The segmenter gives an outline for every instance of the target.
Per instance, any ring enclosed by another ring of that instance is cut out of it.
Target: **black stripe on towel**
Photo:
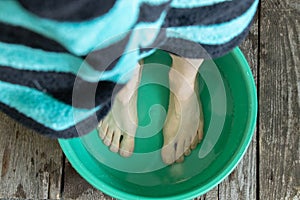
[[[170,3],[171,2],[169,2],[158,5],[152,5],[145,3],[144,3],[140,6],[140,10],[139,15],[137,22],[153,22],[157,21],[160,17],[163,11],[167,9],[169,7]]]
[[[19,44],[27,46],[34,48],[42,49],[46,51],[59,52],[68,52],[68,50],[62,46],[62,45],[55,41],[44,36],[19,26],[15,26],[0,22],[0,41],[2,42],[14,44]]]
[[[0,42],[5,42],[5,43],[22,45],[37,49],[41,49],[45,51],[54,52],[69,53],[67,49],[57,42],[44,36],[24,28],[18,26],[14,26],[0,22],[0,27],[1,31],[0,36]],[[109,46],[102,49],[96,50],[90,53],[86,56],[82,56],[82,59],[84,59],[94,68],[99,71],[111,70],[115,65],[117,59],[123,54],[126,47],[130,38],[131,32],[129,32],[124,38],[117,42],[112,44]]]
[[[32,88],[45,93],[50,96],[66,104],[79,108],[93,108],[96,104],[96,106],[101,104],[111,98],[113,90],[117,88],[121,88],[124,84],[118,84],[111,81],[102,81],[94,83],[85,81],[78,77],[70,73],[44,72],[33,71],[25,70],[20,70],[14,69],[10,67],[0,66],[0,80],[14,84],[20,85]],[[73,99],[73,90],[75,90],[81,95],[76,95],[76,99]],[[74,84],[76,79],[76,85]]]
[[[23,7],[29,11],[43,18],[47,18],[52,19],[59,21],[69,21],[78,22],[95,18],[103,15],[109,12],[109,11],[115,4],[116,0],[75,0],[77,1],[71,0],[18,0]]]
[[[6,104],[0,103],[0,110],[5,113],[12,118],[26,126],[36,131],[45,136],[47,136],[51,138],[71,138],[81,136],[83,136],[78,134],[79,129],[81,134],[86,134],[90,132],[96,128],[97,124],[93,118],[91,117],[88,118],[83,120],[76,125],[64,130],[60,131],[56,131],[44,126],[44,125],[39,123],[32,119],[19,112],[15,109],[8,106]],[[95,113],[97,117],[98,121],[100,121],[109,111],[111,106],[111,102],[109,100],[107,103],[103,104],[103,107]]]
[[[220,57],[224,55],[237,46],[244,40],[248,33],[252,23],[250,23],[246,29],[240,34],[227,43],[219,45],[213,45],[199,44],[192,41],[187,40],[180,38],[167,38],[166,42],[160,47],[161,49],[175,54],[183,57],[190,58],[201,58],[208,59]]]
[[[227,22],[241,15],[245,12],[251,7],[255,0],[233,0],[231,1],[227,1],[209,6],[198,7],[190,8],[170,8],[166,17],[165,23],[164,23],[163,27],[177,27],[182,26],[203,25],[207,25],[218,24],[222,23]]]
[[[85,59],[86,62],[95,69],[99,71],[107,71],[113,69],[116,64],[118,60],[123,54],[126,48],[131,36],[132,31],[129,31],[124,38],[119,41],[101,49],[93,51],[86,56]]]

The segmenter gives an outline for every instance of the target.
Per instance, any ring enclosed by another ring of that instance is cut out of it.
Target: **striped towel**
[[[247,34],[256,11],[258,0],[129,0],[55,0],[51,1],[21,0],[0,0],[0,109],[13,118],[42,134],[55,138],[70,138],[91,132],[97,125],[98,121],[104,117],[110,109],[112,96],[114,90],[122,87],[129,79],[139,60],[149,55],[159,48],[189,58],[215,58],[223,55],[242,42]],[[197,49],[200,45],[205,50]]]

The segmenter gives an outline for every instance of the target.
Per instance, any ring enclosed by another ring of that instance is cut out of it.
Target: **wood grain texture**
[[[290,10],[298,12],[300,11],[300,4],[299,0],[261,0],[261,3],[263,11],[270,10],[277,11],[281,11],[286,10],[284,11]]]
[[[41,136],[17,123],[2,113],[0,113],[0,167],[1,173],[0,180],[0,198],[37,199],[59,199],[60,197],[62,164],[62,153],[56,141]]]
[[[259,129],[260,160],[259,167],[260,187],[259,189],[260,199],[300,199],[300,143],[299,139],[300,121],[300,85],[299,42],[300,28],[299,21],[300,17],[299,10],[299,1],[288,0],[282,1],[263,1],[262,4],[260,35],[261,33],[260,66],[260,81],[259,104],[260,102]]]
[[[63,199],[86,200],[86,199],[91,200],[111,200],[115,199],[104,194],[100,191],[95,189],[78,174],[73,168],[68,160],[66,158],[65,164],[64,175],[65,175],[64,179],[63,194]]]
[[[219,199],[219,186],[217,186],[205,194],[194,199],[195,200],[215,200]]]

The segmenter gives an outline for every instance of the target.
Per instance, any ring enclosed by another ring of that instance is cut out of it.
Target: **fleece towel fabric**
[[[97,126],[97,122],[109,112],[114,90],[119,89],[128,81],[139,60],[151,54],[158,48],[171,52],[176,52],[180,55],[189,58],[213,58],[222,56],[241,43],[246,36],[256,11],[258,0],[134,0],[127,1],[123,0],[55,0],[51,1],[35,0],[0,0],[0,110],[18,121],[44,135],[54,138],[69,138],[76,137],[90,132]],[[195,44],[200,44],[205,51],[196,50]]]

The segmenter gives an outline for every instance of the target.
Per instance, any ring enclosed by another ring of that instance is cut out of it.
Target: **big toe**
[[[177,142],[176,149],[176,162],[183,162],[184,160],[184,140],[180,140]]]
[[[170,143],[168,144],[163,146],[162,151],[161,149],[161,154],[163,162],[167,164],[171,164],[175,162],[176,158],[175,159],[176,154],[174,145],[172,144],[174,143]]]

